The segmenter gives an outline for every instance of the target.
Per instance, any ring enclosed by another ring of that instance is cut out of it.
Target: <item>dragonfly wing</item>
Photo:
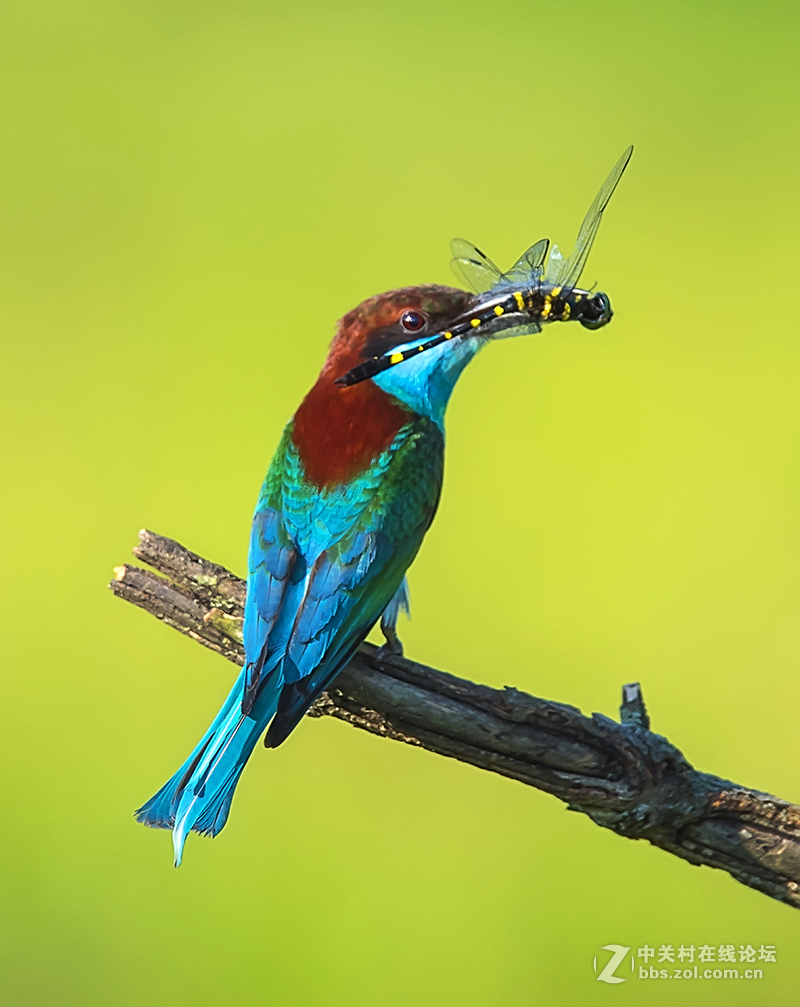
[[[542,331],[542,327],[539,322],[531,320],[527,320],[518,326],[502,329],[496,333],[490,334],[490,338],[494,340],[499,340],[514,337],[535,334]]]
[[[519,259],[502,277],[502,285],[526,290],[538,287],[541,281],[543,272],[543,266],[549,247],[549,239],[542,239],[527,250]]]
[[[633,146],[629,146],[612,170],[593,202],[582,223],[574,251],[567,259],[551,256],[546,272],[546,279],[554,285],[570,288],[576,285],[580,278],[598,230],[603,213],[632,155]]]
[[[475,246],[463,239],[453,239],[450,244],[453,257],[450,264],[452,270],[460,281],[468,288],[476,293],[480,293],[490,290],[502,277],[502,273],[494,263],[482,252]]]
[[[558,282],[558,278],[564,269],[565,258],[558,245],[554,243],[551,247],[548,261],[545,270],[545,280],[555,286]]]

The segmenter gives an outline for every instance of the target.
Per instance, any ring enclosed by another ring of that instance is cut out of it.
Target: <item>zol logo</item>
[[[631,951],[630,947],[623,946],[616,944],[609,944],[601,948],[601,950],[612,952],[612,956],[597,977],[597,980],[612,984],[620,983],[626,981],[626,978],[615,975],[615,971],[620,965],[627,954]],[[594,972],[598,971],[597,955],[594,956]],[[633,958],[631,958],[631,970],[633,970]]]

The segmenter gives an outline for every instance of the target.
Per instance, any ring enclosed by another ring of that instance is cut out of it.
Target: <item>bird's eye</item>
[[[406,311],[401,317],[400,321],[403,328],[407,331],[416,332],[423,328],[426,322],[425,316],[419,312],[415,311]]]

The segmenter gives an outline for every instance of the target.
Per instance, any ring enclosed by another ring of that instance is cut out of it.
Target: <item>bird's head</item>
[[[386,358],[423,344],[433,336],[445,331],[473,308],[477,296],[462,290],[445,286],[430,285],[398,289],[369,298],[341,319],[322,373],[322,379],[336,383],[357,368],[377,358]],[[485,341],[486,332],[443,342],[367,379],[411,408],[441,424],[448,400],[460,373]],[[336,385],[341,396],[358,395],[358,386]]]

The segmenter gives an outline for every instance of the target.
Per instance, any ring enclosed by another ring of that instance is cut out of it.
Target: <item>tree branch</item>
[[[364,644],[354,659],[308,713],[311,717],[332,716],[372,733],[417,746],[514,779],[552,794],[599,825],[628,838],[643,839],[693,864],[723,869],[738,881],[791,906],[800,907],[800,807],[694,769],[677,748],[651,730],[638,682],[624,685],[620,724],[598,713],[586,718],[574,707],[541,699],[508,687],[501,691],[459,678]],[[160,574],[131,565],[117,566],[111,590],[236,664],[243,665],[242,628],[245,583],[229,571],[192,553],[173,541],[144,530],[133,554]]]

